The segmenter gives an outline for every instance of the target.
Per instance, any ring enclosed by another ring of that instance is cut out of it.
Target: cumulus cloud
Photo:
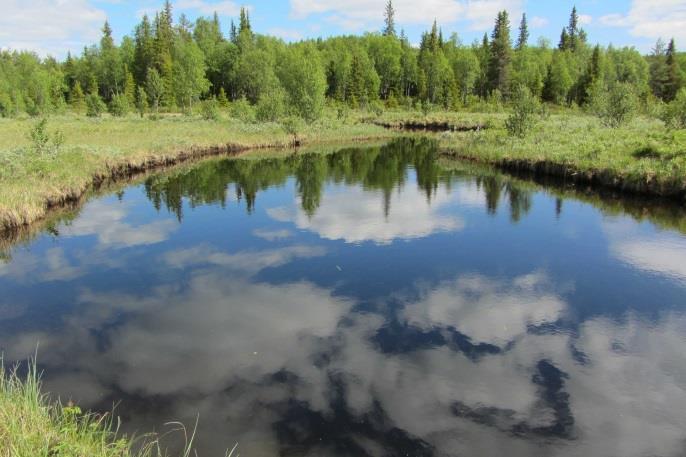
[[[454,214],[442,214],[441,209],[453,201],[454,195],[447,193],[440,193],[434,196],[431,202],[427,202],[427,196],[417,187],[407,186],[403,189],[395,191],[390,198],[388,215],[384,215],[384,197],[382,193],[366,190],[359,187],[350,187],[333,189],[322,196],[321,204],[314,215],[309,216],[295,203],[290,207],[268,208],[267,213],[277,221],[294,223],[298,228],[315,232],[322,238],[333,240],[342,239],[349,243],[356,243],[370,241],[380,244],[388,244],[398,239],[412,239],[425,237],[434,233],[456,231],[464,228],[464,222]]]
[[[499,10],[507,9],[514,17],[522,11],[523,0],[428,0],[422,2],[419,8],[415,0],[395,0],[394,5],[398,24],[429,24],[437,19],[441,24],[453,23],[464,20],[469,21],[471,29],[482,30],[492,27],[494,19]],[[333,0],[291,0],[291,13],[295,18],[302,19],[314,14],[327,14],[329,20],[345,28],[353,30],[378,26],[381,20],[386,0],[355,0],[344,2]]]
[[[454,328],[478,343],[488,343],[504,346],[526,332],[529,327],[554,322],[560,317],[566,306],[562,299],[549,291],[549,282],[544,274],[538,273],[516,278],[507,283],[502,283],[480,276],[459,277],[456,281],[443,284],[429,291],[423,299],[407,307],[403,315],[409,323],[428,329],[438,326]]]
[[[638,231],[633,224],[627,224],[620,220],[607,222],[603,225],[603,229],[608,237],[612,254],[617,258],[635,268],[675,280],[686,283],[686,239],[682,236],[667,232],[655,233],[645,236]]]
[[[669,38],[673,37],[679,40],[686,40],[686,4],[681,0],[633,0],[628,13],[622,14],[615,13],[600,17],[600,23],[606,26],[628,28],[631,35],[638,37],[655,39],[660,38]]]
[[[67,50],[78,51],[84,46],[97,40],[106,17],[105,11],[94,7],[88,0],[38,0],[29,2],[14,0],[4,0],[2,4],[2,12],[0,16],[0,48],[19,49],[26,49],[34,51],[41,55],[51,55],[61,57]]]
[[[177,229],[178,224],[171,219],[154,221],[146,224],[134,225],[124,221],[127,216],[127,206],[119,203],[113,204],[100,201],[95,201],[87,206],[76,220],[70,224],[60,229],[62,236],[80,236],[97,235],[101,247],[127,247],[154,244],[166,240],[171,233]]]

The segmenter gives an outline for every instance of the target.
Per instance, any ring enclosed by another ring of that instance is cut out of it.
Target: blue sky
[[[532,43],[542,36],[556,44],[562,27],[567,21],[572,6],[576,5],[591,41],[620,46],[634,46],[643,51],[648,52],[658,37],[675,38],[686,48],[686,0],[415,0],[395,0],[398,26],[405,29],[412,42],[418,42],[420,35],[436,17],[446,36],[456,31],[464,43],[469,43],[491,29],[497,10],[506,9],[511,13],[513,30],[517,27],[522,12],[526,12],[529,19]],[[162,0],[0,0],[0,49],[31,49],[42,55],[64,56],[68,50],[79,52],[82,47],[97,40],[105,18],[111,22],[117,39],[131,32],[144,13],[153,12],[161,7]],[[259,32],[275,35],[287,40],[380,30],[382,25],[385,0],[207,0],[173,0],[176,15],[184,13],[191,19],[218,11],[226,33],[231,19],[236,17],[241,6],[249,8],[254,29]]]

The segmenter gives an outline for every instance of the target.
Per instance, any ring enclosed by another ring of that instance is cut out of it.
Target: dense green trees
[[[166,0],[161,11],[150,17],[144,16],[131,35],[116,44],[109,23],[104,24],[99,43],[85,48],[79,57],[69,54],[63,62],[20,51],[0,51],[0,116],[57,112],[67,109],[99,115],[104,104],[111,113],[123,114],[135,108],[139,113],[167,111],[190,112],[198,101],[217,98],[217,106],[228,106],[242,117],[273,121],[294,115],[311,122],[320,117],[326,103],[366,108],[379,107],[379,100],[391,106],[440,107],[456,110],[479,101],[509,100],[522,92],[551,103],[592,107],[594,94],[612,94],[624,101],[618,92],[628,87],[643,105],[655,99],[673,101],[685,83],[686,56],[677,52],[675,41],[657,43],[651,55],[643,56],[633,48],[590,47],[575,7],[554,50],[544,40],[531,46],[526,14],[521,17],[515,42],[511,39],[511,25],[507,11],[498,12],[492,33],[471,44],[463,44],[456,33],[446,40],[437,22],[422,35],[419,47],[412,46],[402,30],[398,32],[392,0],[386,4],[382,32],[289,43],[253,32],[248,10],[242,8],[237,25],[232,22],[226,37],[218,17],[200,18],[191,24],[183,15],[175,21],[171,3]]]

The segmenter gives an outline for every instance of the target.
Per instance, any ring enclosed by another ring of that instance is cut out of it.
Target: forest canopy
[[[225,35],[217,14],[191,22],[182,14],[176,21],[169,1],[152,17],[145,16],[130,34],[116,44],[109,23],[104,24],[100,41],[85,48],[79,56],[70,54],[62,61],[21,50],[0,51],[0,116],[9,117],[22,113],[41,115],[69,110],[95,116],[108,109],[115,116],[134,110],[141,112],[191,112],[198,103],[206,100],[223,106],[252,107],[260,120],[275,120],[284,116],[297,116],[311,122],[318,119],[326,103],[354,108],[390,107],[460,109],[486,102],[508,101],[523,88],[541,101],[564,106],[591,106],[594,97],[619,87],[630,92],[644,104],[673,101],[686,81],[686,56],[677,52],[675,41],[659,40],[649,55],[643,55],[633,47],[591,46],[574,7],[555,47],[543,40],[531,45],[526,15],[511,19],[507,11],[498,12],[492,32],[474,43],[464,44],[457,33],[446,34],[436,22],[424,33],[418,46],[413,46],[395,20],[392,1],[379,13],[386,15],[382,32],[308,40],[291,43],[255,32],[251,25],[249,11],[242,8],[237,23],[231,22]]]

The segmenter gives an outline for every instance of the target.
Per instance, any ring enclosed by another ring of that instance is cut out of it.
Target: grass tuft
[[[0,457],[162,457],[166,456],[156,435],[143,436],[139,438],[123,436],[118,433],[119,423],[111,414],[101,414],[85,413],[77,406],[71,403],[64,405],[58,402],[50,402],[45,394],[41,392],[41,380],[34,361],[30,361],[26,375],[21,376],[18,371],[18,366],[8,371],[0,362]],[[182,456],[190,457],[195,431],[189,436],[182,424],[170,423],[174,428],[173,432],[183,432],[187,440]]]

